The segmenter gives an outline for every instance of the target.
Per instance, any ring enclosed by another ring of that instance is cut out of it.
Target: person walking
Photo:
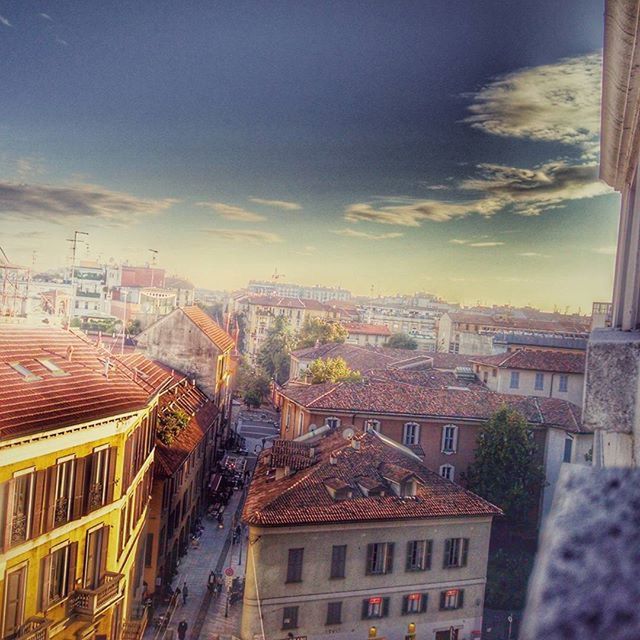
[[[186,581],[185,581],[183,585],[182,591],[183,605],[186,605],[188,596],[188,587]]]
[[[216,578],[215,573],[212,569],[208,577],[207,586],[209,592],[215,592]]]
[[[183,619],[179,624],[177,629],[178,635],[179,640],[185,640],[188,627],[188,625],[185,619]]]

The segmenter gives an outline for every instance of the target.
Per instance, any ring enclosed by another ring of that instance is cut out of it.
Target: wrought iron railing
[[[48,640],[49,636],[49,628],[53,622],[45,618],[37,617],[31,617],[24,622],[21,626],[17,636],[15,636],[15,640]]]
[[[57,526],[61,525],[65,523],[69,520],[69,500],[66,496],[62,496],[57,499],[55,504],[54,521],[54,525]]]
[[[107,609],[117,601],[120,595],[119,585],[124,576],[121,574],[111,572],[107,572],[103,578],[102,584],[93,589],[79,589],[74,592],[73,607],[74,612],[83,615],[94,616]]]
[[[11,542],[14,543],[24,541],[27,539],[27,529],[28,519],[26,514],[14,514],[11,520]]]

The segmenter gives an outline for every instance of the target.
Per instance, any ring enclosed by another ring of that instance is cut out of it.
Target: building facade
[[[391,330],[385,325],[380,325],[361,323],[347,322],[342,324],[348,332],[346,342],[350,344],[356,344],[362,346],[372,345],[373,346],[383,346],[392,335]]]
[[[261,296],[269,296],[306,299],[321,302],[325,302],[333,300],[338,301],[347,301],[351,299],[351,292],[339,287],[307,286],[289,283],[274,281],[250,281],[247,288],[249,293]]]

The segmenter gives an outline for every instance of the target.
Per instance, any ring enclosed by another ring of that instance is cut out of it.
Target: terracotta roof
[[[520,412],[530,424],[552,426],[575,432],[582,432],[580,408],[569,402],[553,398],[542,398],[496,393],[487,390],[448,388],[427,388],[405,383],[369,379],[356,383],[345,382],[310,385],[292,385],[287,383],[280,392],[286,397],[310,410],[355,413],[374,415],[399,415],[419,419],[438,418],[486,421],[499,409],[505,405]]]
[[[207,337],[213,343],[223,352],[233,348],[235,345],[234,339],[210,317],[203,310],[196,306],[188,306],[180,309]]]
[[[582,353],[568,353],[559,351],[541,350],[537,351],[520,349],[510,353],[503,353],[490,356],[472,356],[472,362],[476,364],[487,365],[499,368],[532,370],[565,373],[584,374],[586,355]]]
[[[453,371],[456,367],[463,366],[470,366],[470,358],[473,357],[468,355],[438,352],[434,352],[429,354],[433,360],[433,368]]]
[[[288,466],[292,469],[298,470],[306,468],[315,462],[315,458],[313,449],[303,443],[290,440],[276,440],[268,451],[268,462],[274,468],[283,468]]]
[[[426,388],[439,389],[443,389],[451,387],[462,387],[471,388],[479,390],[489,390],[482,382],[476,378],[474,380],[460,379],[451,371],[445,371],[434,369],[422,369],[418,370],[410,369],[395,369],[391,368],[367,372],[366,377],[373,380],[377,380],[393,382],[400,382]]]
[[[265,306],[300,309],[307,309],[320,311],[327,310],[327,306],[316,300],[294,297],[287,297],[275,295],[274,296],[260,295],[246,295],[244,301],[249,304],[261,306]]]
[[[87,336],[55,328],[34,328],[7,324],[0,326],[0,438],[24,435],[102,419],[138,410],[144,407],[156,392],[154,385],[141,378],[124,362],[102,348],[91,343]],[[24,375],[10,365],[18,363],[34,376]],[[51,371],[42,361],[50,363],[59,371]]]
[[[243,520],[248,524],[260,526],[282,526],[394,520],[411,520],[427,518],[493,516],[502,514],[499,508],[426,468],[418,459],[404,448],[379,435],[371,433],[357,434],[353,439],[360,445],[356,449],[338,433],[332,432],[313,443],[317,456],[317,462],[308,468],[277,480],[264,453],[260,456],[249,490],[243,513]],[[392,472],[395,478],[413,476],[417,481],[416,495],[402,497],[395,494],[385,477]],[[366,496],[359,485],[366,487],[386,486],[385,495]],[[350,487],[350,492],[340,492],[346,499],[336,499],[326,490],[327,486],[343,488]]]
[[[514,317],[498,317],[483,314],[467,312],[449,312],[449,317],[453,323],[475,324],[505,329],[510,328],[514,329],[540,331],[551,333],[588,333],[590,329],[590,323],[588,319],[580,320],[570,317],[557,316],[552,319],[537,319]]]
[[[120,356],[117,358],[131,369],[134,378],[143,380],[149,384],[156,392],[168,387],[184,377],[183,375],[171,372],[171,370],[165,366],[148,358],[143,354],[139,352],[131,352]]]
[[[386,325],[382,325],[350,322],[342,323],[345,328],[351,334],[379,335],[384,336],[391,336],[391,331]]]

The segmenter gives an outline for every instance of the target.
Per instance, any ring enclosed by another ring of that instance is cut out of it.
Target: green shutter
[[[446,593],[445,591],[441,591],[440,594],[440,610],[444,610],[445,609],[446,599]]]
[[[415,541],[410,541],[408,542],[407,543],[407,549],[406,560],[405,571],[411,571],[412,569],[412,560],[411,562],[412,550],[413,546],[415,543]]]
[[[459,591],[458,598],[457,607],[458,609],[463,608],[464,604],[464,589],[460,589]]]
[[[385,597],[384,599],[383,597],[382,608],[382,617],[388,617],[389,613],[390,598],[389,597]]]
[[[392,573],[393,569],[393,563],[394,543],[386,543],[385,573]]]
[[[362,619],[368,619],[368,599],[364,599],[362,602]]]
[[[469,539],[465,537],[462,541],[462,553],[460,566],[464,568],[467,564],[468,554],[469,543]]]
[[[365,572],[366,575],[370,575],[372,572],[372,567],[374,548],[374,544],[367,544],[367,554]]]
[[[446,539],[445,542],[444,556],[443,563],[443,568],[446,568],[445,569],[449,567],[448,561],[450,556],[452,540],[450,539]]]
[[[424,614],[427,610],[428,602],[428,593],[424,593],[423,592],[422,597],[420,612]]]
[[[426,553],[424,569],[431,569],[432,557],[433,544],[433,540],[427,540],[426,543]]]

